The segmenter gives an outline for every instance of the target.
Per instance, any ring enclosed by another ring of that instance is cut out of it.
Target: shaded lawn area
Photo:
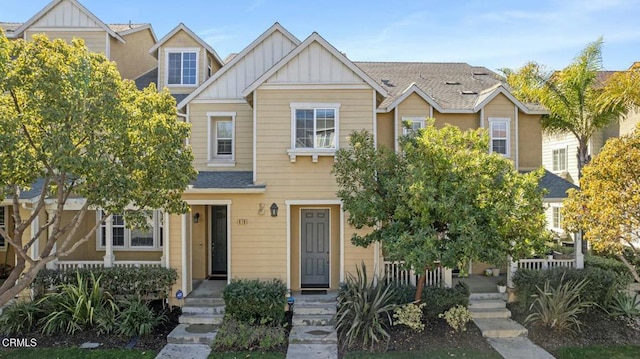
[[[286,354],[281,352],[259,352],[247,351],[245,352],[211,352],[208,358],[211,359],[284,359],[286,356]]]
[[[23,348],[17,349],[0,350],[0,358],[13,358],[36,359],[49,358],[54,359],[58,358],[63,359],[152,359],[158,354],[153,351],[116,349],[98,349],[62,348]]]
[[[640,346],[626,345],[622,345],[618,346],[599,346],[577,347],[572,347],[560,348],[553,353],[557,359],[598,359],[602,358],[613,359],[631,359],[640,358]]]
[[[453,349],[451,350],[421,351],[417,352],[354,352],[344,355],[343,359],[421,359],[425,358],[434,359],[449,359],[454,358],[477,359],[502,359],[502,356],[495,352],[484,352],[473,350]]]

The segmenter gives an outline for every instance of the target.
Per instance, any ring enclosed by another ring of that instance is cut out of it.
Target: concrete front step
[[[338,348],[336,344],[289,344],[287,352],[286,359],[333,359],[338,358]]]
[[[492,299],[485,299],[481,300],[470,300],[469,303],[469,308],[470,310],[483,308],[484,309],[502,309],[506,308],[506,303],[504,300]]]
[[[190,305],[186,305],[182,307],[182,313],[191,315],[210,314],[215,314],[224,315],[225,311],[225,306],[215,305],[196,305],[198,306]]]
[[[508,297],[508,293],[471,293],[469,297],[470,301],[477,300],[502,300],[507,301]]]
[[[493,309],[495,308],[474,308],[470,310],[473,319],[478,319],[499,318],[511,318],[511,313],[509,309],[503,308]]]
[[[336,307],[335,303],[331,304],[324,304],[320,305],[316,304],[314,305],[306,304],[302,305],[298,304],[294,305],[294,313],[297,315],[320,315],[327,314],[336,315]]]
[[[179,317],[179,323],[184,324],[203,324],[218,325],[222,323],[224,315],[216,314],[196,314],[198,315],[190,314],[184,314]]]
[[[211,345],[213,342],[217,334],[217,326],[213,325],[191,324],[179,324],[167,337],[167,343],[172,344],[200,344]]]
[[[215,305],[224,306],[225,304],[224,300],[222,298],[202,297],[188,297],[184,299],[184,301],[185,306],[188,305],[194,306],[201,305],[207,305],[211,306]]]
[[[337,334],[335,330],[332,326],[294,326],[291,331],[289,337],[289,344],[337,344]]]
[[[326,304],[336,304],[337,293],[330,293],[322,295],[300,295],[299,293],[296,295],[294,295],[296,305],[299,304],[319,305]]]
[[[474,322],[481,331],[484,337],[491,338],[512,338],[514,337],[527,336],[528,330],[518,323],[510,319],[503,319],[494,318],[490,319],[474,319]]]
[[[292,320],[293,327],[298,326],[330,326],[334,324],[334,315],[329,314],[315,315],[297,315],[294,308],[294,314]]]

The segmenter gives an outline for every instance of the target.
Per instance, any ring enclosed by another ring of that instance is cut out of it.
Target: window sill
[[[333,156],[335,162],[335,157],[336,149],[288,149],[287,152],[290,158],[290,162],[295,163],[298,156],[305,156],[312,157],[312,162],[317,164],[319,156],[324,156],[328,157]]]
[[[235,167],[236,165],[236,161],[234,160],[226,160],[218,159],[216,160],[211,160],[207,162],[207,167]]]

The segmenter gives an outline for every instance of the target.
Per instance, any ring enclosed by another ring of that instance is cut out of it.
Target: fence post
[[[511,256],[508,256],[508,263],[509,263],[507,271],[507,284],[509,288],[513,288],[513,277],[516,272],[517,272],[518,268],[518,263],[517,261],[513,261]]]
[[[452,269],[447,267],[442,267],[442,275],[443,283],[445,288],[450,288],[453,286],[452,281]]]

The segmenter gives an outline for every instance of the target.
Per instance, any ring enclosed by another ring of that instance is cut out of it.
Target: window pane
[[[296,121],[296,135],[295,148],[313,148],[313,142],[314,132],[313,128],[314,122],[314,110],[310,109],[298,109],[295,111]]]
[[[182,53],[169,53],[168,56],[168,84],[180,84],[181,82]]]
[[[220,139],[218,140],[217,153],[219,155],[232,155],[232,140]]]
[[[230,121],[218,121],[217,124],[217,138],[222,139],[228,139],[232,138],[232,122]]]
[[[113,225],[116,226],[124,226],[124,217],[121,215],[116,214],[112,216]]]
[[[124,246],[124,236],[125,228],[123,227],[115,227],[117,228],[113,228],[113,246]]]
[[[106,245],[106,228],[104,224],[101,227],[101,233],[100,240],[101,238],[101,243],[100,243],[102,247],[105,247]]]
[[[316,109],[316,148],[334,148],[335,122],[335,111],[332,109]]]
[[[507,136],[507,124],[505,123],[493,123],[492,126],[492,137],[499,138],[506,138]]]
[[[154,245],[153,236],[153,228],[149,228],[148,230],[144,230],[135,228],[131,230],[131,246],[133,247],[138,246],[142,246],[151,247]]]
[[[183,84],[196,84],[196,53],[183,53]]]
[[[501,140],[493,139],[492,142],[492,151],[495,153],[505,154],[507,153],[506,148],[506,140]]]

